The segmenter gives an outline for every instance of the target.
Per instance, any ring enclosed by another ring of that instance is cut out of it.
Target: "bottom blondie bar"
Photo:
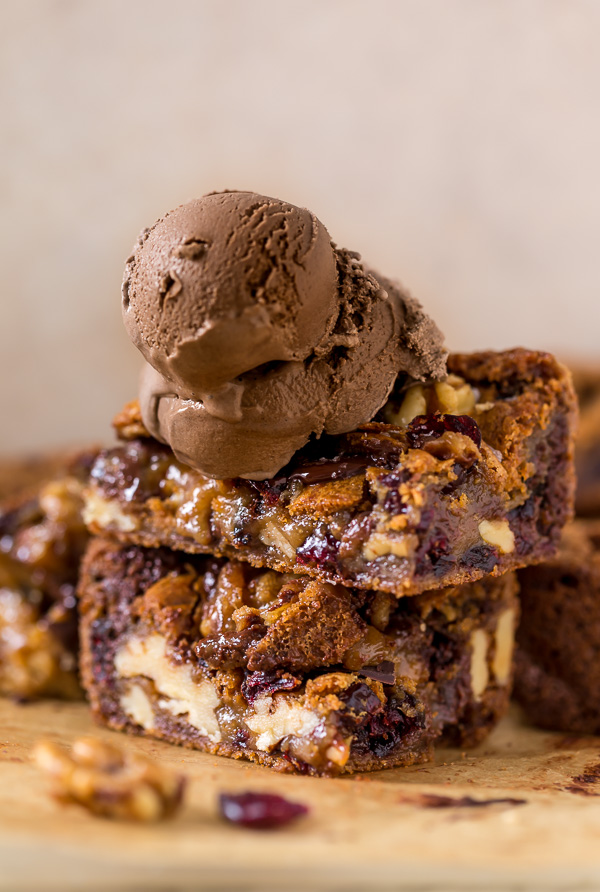
[[[80,587],[82,679],[97,719],[112,728],[163,739],[216,754],[253,760],[280,770],[327,776],[410,764],[430,759],[435,741],[466,745],[481,741],[508,706],[514,632],[517,618],[516,585],[512,574],[400,600],[383,593],[361,592],[318,580],[254,568],[234,561],[117,544],[106,539],[92,540],[82,566]]]

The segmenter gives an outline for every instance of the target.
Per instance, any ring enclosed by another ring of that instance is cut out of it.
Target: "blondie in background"
[[[600,2],[593,0],[156,0],[2,0],[0,7],[0,269],[2,274],[0,341],[0,452],[6,454],[108,438],[110,417],[136,393],[139,362],[120,321],[120,284],[124,262],[140,229],[173,206],[216,188],[250,189],[290,200],[315,211],[338,243],[360,251],[371,264],[407,283],[444,329],[452,348],[502,347],[522,344],[583,358],[600,357],[600,175]]]

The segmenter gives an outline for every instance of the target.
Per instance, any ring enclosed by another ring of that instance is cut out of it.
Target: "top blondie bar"
[[[169,448],[151,437],[142,422],[138,403],[130,403],[114,421],[121,444],[100,453],[93,467],[84,516],[90,529],[126,543],[234,557],[255,565],[402,596],[467,582],[545,560],[555,552],[562,527],[572,514],[574,494],[573,449],[576,402],[569,372],[549,354],[517,349],[511,351],[451,355],[446,380],[394,390],[375,420],[346,434],[311,440],[276,477],[263,481],[210,478],[178,461]]]

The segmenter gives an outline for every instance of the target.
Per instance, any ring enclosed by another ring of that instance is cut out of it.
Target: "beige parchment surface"
[[[600,888],[600,781],[596,789],[593,779],[600,763],[600,738],[569,738],[525,728],[516,714],[503,722],[486,744],[471,752],[440,751],[434,764],[344,779],[315,779],[277,774],[266,769],[93,728],[86,705],[51,703],[16,705],[4,700],[0,706],[0,889],[266,890],[327,890],[349,892],[368,890],[571,890]],[[42,735],[67,745],[78,735],[91,732],[153,757],[188,775],[190,783],[184,807],[174,820],[151,827],[95,819],[77,806],[58,805],[48,794],[48,783],[27,760],[32,743]],[[278,832],[255,832],[224,824],[216,815],[216,797],[220,791],[274,791],[310,805],[310,816]],[[479,807],[429,807],[431,794],[454,798],[523,800],[522,804],[500,802]]]

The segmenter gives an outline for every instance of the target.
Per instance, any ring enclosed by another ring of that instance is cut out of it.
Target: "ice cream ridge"
[[[446,354],[441,333],[416,300],[391,281],[365,267],[357,253],[336,247],[322,223],[308,210],[251,192],[229,191],[208,194],[172,210],[142,233],[127,263],[123,285],[123,317],[128,334],[145,359],[139,391],[143,423],[155,438],[169,445],[179,460],[210,477],[262,480],[274,476],[313,435],[346,433],[371,420],[386,400],[399,375],[408,383],[441,378],[446,374]]]

